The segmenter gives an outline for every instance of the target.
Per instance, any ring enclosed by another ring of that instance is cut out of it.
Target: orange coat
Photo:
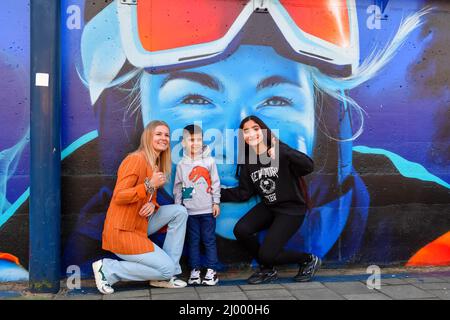
[[[154,251],[154,247],[152,242],[148,238],[147,232],[148,228],[148,222],[147,218],[139,216],[139,211],[146,202],[149,201],[150,195],[147,195],[144,183],[146,177],[151,178],[153,172],[142,153],[135,153],[127,156],[122,162],[119,168],[117,180],[109,208],[108,209],[104,226],[102,240],[102,248],[117,254],[130,255],[141,254]],[[159,206],[156,202],[156,192],[152,196],[152,201],[156,206],[155,213]]]

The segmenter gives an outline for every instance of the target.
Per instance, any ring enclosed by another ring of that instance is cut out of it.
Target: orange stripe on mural
[[[437,266],[450,265],[450,232],[448,232],[437,239],[424,247],[417,252],[408,262],[405,266]]]
[[[12,262],[18,265],[20,265],[19,259],[15,256],[7,253],[1,253],[0,251],[0,260],[4,260]]]

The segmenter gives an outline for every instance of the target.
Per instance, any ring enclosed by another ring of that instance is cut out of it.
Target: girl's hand
[[[220,206],[218,204],[214,204],[213,207],[213,217],[216,218],[220,215]]]
[[[272,139],[272,145],[270,149],[268,151],[268,155],[273,159],[277,158],[276,157],[276,145],[277,141],[273,136]]]
[[[164,173],[159,171],[159,168],[155,166],[153,174],[150,181],[153,187],[158,188],[166,183],[166,177]]]
[[[146,202],[142,207],[139,212],[139,215],[142,217],[146,217],[146,218],[152,215],[155,211],[155,205],[151,202]]]

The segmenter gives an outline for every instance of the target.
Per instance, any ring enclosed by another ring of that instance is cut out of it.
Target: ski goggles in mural
[[[288,57],[304,61],[316,61],[320,65],[324,65],[342,71],[348,75],[359,61],[358,29],[355,4],[355,0],[201,0],[179,1],[153,0],[119,0],[118,7],[122,45],[128,60],[137,67],[148,68],[151,72],[209,59],[216,58],[227,53],[227,49],[236,45],[240,33],[253,14],[269,14],[293,51]]]

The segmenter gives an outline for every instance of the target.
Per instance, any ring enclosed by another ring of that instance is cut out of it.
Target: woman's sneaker
[[[208,268],[207,271],[207,272],[202,282],[203,285],[213,286],[217,284],[219,281],[216,271]]]
[[[248,278],[247,282],[250,284],[256,284],[269,283],[278,279],[277,270],[273,269],[266,269],[256,272]]]
[[[114,290],[109,283],[106,278],[102,270],[103,264],[102,260],[98,260],[92,264],[96,285],[99,291],[103,294],[110,294],[114,293]]]
[[[321,264],[321,259],[315,255],[311,255],[311,259],[309,261],[305,262],[300,265],[298,273],[294,278],[295,281],[300,282],[305,282],[310,281],[316,272],[319,268]]]
[[[174,276],[169,280],[151,280],[150,283],[151,286],[163,288],[182,288],[187,286],[187,283],[184,281],[180,279],[175,276]]]
[[[190,277],[188,281],[188,284],[191,285],[200,285],[201,283],[201,273],[199,269],[193,269],[192,271],[191,269]]]

